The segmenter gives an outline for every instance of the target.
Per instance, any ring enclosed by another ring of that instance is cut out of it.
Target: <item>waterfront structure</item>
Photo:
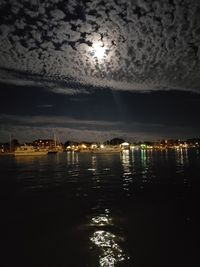
[[[116,145],[117,146],[109,146],[101,145],[92,149],[91,150],[92,153],[118,153],[122,151],[121,147]]]
[[[128,142],[124,142],[120,145],[122,151],[123,150],[129,150],[130,148],[130,144]]]
[[[14,150],[14,155],[17,156],[36,156],[47,155],[48,151],[47,150],[37,149],[30,145],[25,145],[17,147],[15,151]]]
[[[38,149],[43,149],[48,150],[48,153],[50,153],[54,154],[59,152],[63,152],[63,148],[61,144],[57,141],[56,137],[55,136],[53,141],[53,139],[40,139],[36,140],[33,142],[33,146],[37,148]]]

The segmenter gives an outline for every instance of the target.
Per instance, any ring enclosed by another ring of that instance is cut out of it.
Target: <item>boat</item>
[[[57,154],[59,152],[55,149],[52,149],[48,151],[48,154]]]
[[[91,152],[91,149],[89,144],[83,144],[85,143],[78,145],[78,147],[77,151],[83,153],[87,153]]]
[[[29,145],[24,145],[17,147],[15,151],[14,150],[14,155],[17,156],[36,156],[47,155],[48,151],[34,148],[33,146]]]
[[[92,152],[91,149],[82,149],[78,151],[81,153],[91,153]]]
[[[48,154],[55,154],[63,152],[63,148],[60,142],[59,141],[58,137],[54,134],[54,146],[48,150]]]
[[[56,136],[54,133],[54,146],[53,146],[48,150],[48,154],[57,154],[58,152],[56,146]]]
[[[101,145],[93,144],[89,147],[88,147],[84,145],[83,145],[80,147],[79,152],[84,153],[84,152],[87,153],[96,153],[94,154],[99,153],[119,153],[123,150],[122,149],[120,146],[116,145],[113,146],[109,145],[99,144]]]
[[[101,146],[97,148],[91,150],[92,153],[120,153],[122,151],[121,147],[117,146]]]

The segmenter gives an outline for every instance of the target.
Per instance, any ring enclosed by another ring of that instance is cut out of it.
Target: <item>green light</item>
[[[147,147],[147,145],[145,144],[141,144],[140,146],[142,149],[146,149]]]

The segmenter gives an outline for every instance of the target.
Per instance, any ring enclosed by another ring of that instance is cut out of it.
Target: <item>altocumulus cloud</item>
[[[46,87],[65,95],[69,87],[69,94],[78,93],[86,87],[91,85],[91,88],[106,87],[119,90],[137,90],[142,91],[166,89],[174,89],[199,91],[200,83],[200,2],[195,0],[157,0],[153,1],[147,0],[91,0],[86,1],[70,0],[48,0],[44,1],[36,0],[12,0],[8,1],[2,0],[0,4],[1,13],[0,40],[0,80],[7,83],[11,82],[22,85],[31,84],[39,86],[44,82]],[[100,59],[95,54],[95,46],[103,47],[104,54]]]

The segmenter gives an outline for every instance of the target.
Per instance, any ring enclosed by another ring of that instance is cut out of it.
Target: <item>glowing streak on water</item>
[[[109,226],[113,225],[111,216],[110,218],[108,212],[106,209],[106,214],[100,216],[92,217],[90,225],[93,226],[97,227],[101,226],[101,230],[96,230],[90,238],[90,239],[100,250],[99,263],[101,267],[113,267],[118,263],[124,261],[128,259],[118,243],[116,242],[120,239],[119,238],[118,236],[108,231],[102,230],[102,227]]]
[[[99,258],[99,262],[101,267],[114,267],[115,265],[115,263],[120,262],[125,260],[125,256],[122,250],[118,244],[116,242],[117,236],[107,231],[101,230],[97,230],[99,231],[94,232],[93,236],[90,239],[95,245],[101,249],[101,254]]]

